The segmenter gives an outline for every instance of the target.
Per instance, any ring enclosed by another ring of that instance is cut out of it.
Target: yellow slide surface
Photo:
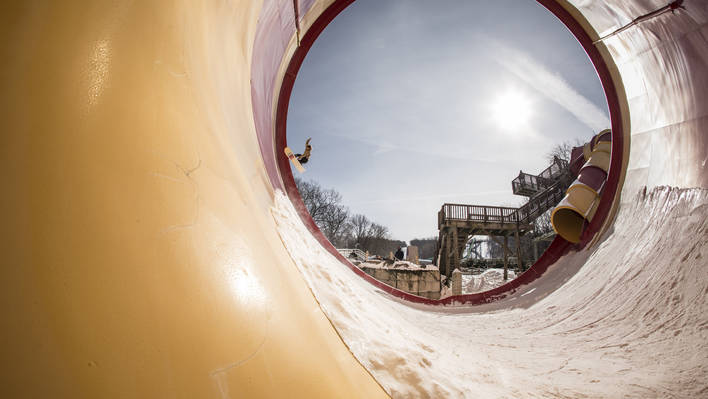
[[[264,173],[250,110],[250,57],[260,1],[232,2],[155,1],[23,2],[3,6],[0,27],[2,46],[2,208],[2,365],[0,391],[2,398],[79,397],[285,398],[386,397],[385,393],[351,354],[321,310],[281,244],[269,212],[274,194]]]

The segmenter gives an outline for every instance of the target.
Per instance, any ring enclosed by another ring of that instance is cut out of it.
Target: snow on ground
[[[645,196],[640,195],[622,207],[612,228],[594,249],[567,255],[549,269],[543,278],[522,287],[506,300],[482,306],[435,307],[411,304],[383,293],[351,271],[319,245],[309,233],[286,196],[278,192],[272,212],[282,240],[325,312],[352,352],[394,398],[693,398],[708,397],[708,279],[705,274],[708,250],[708,190],[660,188]]]
[[[504,284],[504,270],[497,268],[491,268],[486,270],[482,273],[477,275],[465,274],[462,275],[462,293],[467,294],[491,290]],[[507,275],[508,279],[507,282],[516,278],[516,275],[514,271],[509,270]]]
[[[437,266],[431,265],[421,265],[417,264],[407,261],[397,261],[392,264],[387,264],[382,261],[379,262],[369,261],[367,262],[361,262],[358,266],[363,268],[364,267],[378,269],[408,270],[438,270]]]

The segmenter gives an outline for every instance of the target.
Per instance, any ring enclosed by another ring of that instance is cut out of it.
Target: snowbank
[[[471,275],[463,274],[462,279],[462,293],[465,294],[487,291],[503,285],[505,282],[503,276],[504,272],[503,269],[495,268],[491,268],[478,275]],[[512,280],[517,277],[514,271],[508,270],[508,278],[507,282]]]
[[[502,302],[472,307],[439,307],[410,304],[385,294],[346,267],[317,243],[300,219],[286,195],[277,192],[273,215],[286,248],[331,322],[351,350],[393,398],[642,398],[651,397],[693,398],[706,397],[708,374],[705,355],[708,351],[708,279],[696,276],[705,276],[708,253],[708,190],[659,188],[648,194],[625,200],[613,228],[593,250],[571,253],[550,267],[542,279],[520,287]]]
[[[370,268],[383,269],[410,270],[439,270],[436,266],[430,264],[428,265],[421,265],[417,264],[407,261],[397,261],[392,264],[387,264],[383,261],[369,261],[358,264],[358,267],[362,268],[366,267]]]

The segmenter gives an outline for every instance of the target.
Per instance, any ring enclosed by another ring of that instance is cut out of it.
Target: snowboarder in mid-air
[[[312,146],[308,143],[310,143],[311,138],[306,139],[306,147],[304,153],[300,154],[295,154],[295,156],[300,163],[301,164],[305,164],[309,161],[310,153],[311,155]]]

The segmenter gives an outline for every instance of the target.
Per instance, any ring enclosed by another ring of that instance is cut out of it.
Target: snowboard
[[[295,167],[300,173],[304,173],[305,169],[297,159],[292,151],[289,147],[284,147],[284,151],[287,157],[288,157]]]

